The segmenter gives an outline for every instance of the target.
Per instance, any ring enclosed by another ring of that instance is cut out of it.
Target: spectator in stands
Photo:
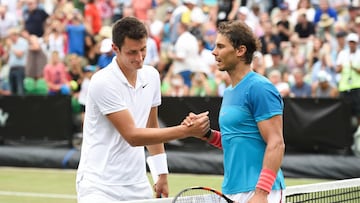
[[[304,70],[300,68],[295,68],[292,73],[292,77],[294,78],[294,82],[290,87],[290,97],[303,98],[310,98],[312,94],[312,92],[311,85],[304,81]]]
[[[84,20],[83,22],[83,18],[80,13],[76,12],[75,14],[70,14],[72,15],[67,16],[67,21],[66,30],[65,28],[68,38],[68,45],[67,43],[68,50],[68,54],[76,54],[80,56],[85,56],[85,39],[87,32],[89,33],[91,28],[89,26]]]
[[[174,9],[173,7],[168,7],[166,11],[166,15],[164,17],[164,22],[163,29],[160,34],[160,45],[159,62],[157,68],[160,73],[162,79],[164,77],[170,66],[172,62],[168,57],[168,53],[171,48],[172,48],[171,37],[170,38],[171,32],[171,26],[172,26],[170,21],[172,13]]]
[[[271,19],[269,13],[265,12],[261,12],[260,14],[259,12],[258,19],[259,23],[255,26],[255,34],[258,38],[259,37],[263,36],[265,32],[264,29],[265,26],[264,26],[267,22],[271,22]]]
[[[295,24],[299,16],[305,14],[306,18],[307,21],[312,23],[313,25],[314,23],[315,10],[312,3],[311,4],[311,0],[299,0],[298,2],[297,9],[293,11],[290,18],[292,19],[290,21]]]
[[[37,37],[41,37],[43,36],[46,24],[46,21],[49,16],[43,8],[39,7],[38,2],[38,0],[26,0],[26,4],[27,6],[24,11],[23,16],[24,21],[25,25],[25,30],[31,35],[36,35]]]
[[[169,12],[170,10],[172,14],[173,9],[177,6],[178,0],[156,0],[156,7],[154,8],[155,10],[155,19],[163,22],[167,21],[166,20]]]
[[[290,11],[288,7],[288,4],[284,2],[285,3],[281,3],[279,7],[280,8],[279,19],[276,23],[277,33],[280,39],[281,45],[281,47],[283,47],[285,43],[286,45],[288,41],[289,42],[290,37],[293,33],[292,29],[293,25],[289,22]]]
[[[332,52],[335,52],[335,56],[337,56],[338,55],[340,51],[346,48],[347,48],[347,46],[346,39],[345,39],[347,35],[347,32],[343,31],[340,31],[336,33],[337,45],[337,46],[336,50],[332,50]]]
[[[221,22],[231,20],[235,20],[236,18],[236,14],[240,5],[240,0],[219,0],[218,3],[217,8],[217,12],[216,25],[217,25]]]
[[[332,84],[331,81],[331,77],[326,71],[322,70],[318,72],[317,77],[317,81],[312,84],[312,97],[317,98],[334,98],[338,97],[338,92],[337,87]]]
[[[333,18],[333,22],[337,21],[337,11],[329,5],[329,0],[319,0],[319,6],[315,11],[314,19],[314,23],[317,24],[321,21],[321,17],[325,14],[327,14],[323,16],[329,16],[332,20]]]
[[[288,83],[282,81],[282,76],[280,71],[276,69],[274,69],[270,71],[268,77],[270,81],[276,88],[279,92],[282,97],[289,97],[290,95],[290,87]]]
[[[7,31],[11,28],[14,27],[18,26],[18,22],[16,18],[15,13],[8,12],[7,6],[3,4],[0,3],[0,43],[4,43],[5,39],[8,35]]]
[[[216,33],[216,29],[210,28],[209,29],[205,31],[204,38],[205,43],[206,41],[205,46],[205,48],[209,50],[213,50],[214,46],[215,48]]]
[[[346,38],[348,45],[349,49],[343,49],[339,54],[337,58],[336,64],[336,68],[337,72],[341,75],[338,88],[340,93],[340,97],[344,99],[346,102],[351,103],[352,109],[352,115],[357,118],[358,126],[357,130],[354,135],[355,136],[353,150],[355,154],[360,155],[360,93],[360,50],[358,45],[359,41],[359,37],[357,33],[349,33]]]
[[[72,93],[72,97],[73,96],[77,97],[81,89],[81,85],[84,77],[83,71],[84,63],[81,57],[75,54],[69,54],[67,57],[66,63],[67,69],[67,80],[68,82],[69,80]]]
[[[43,38],[40,38],[35,35],[30,35],[28,36],[29,48],[26,62],[27,61],[25,69],[25,76],[28,77],[32,78],[36,80],[43,78],[43,70],[46,64],[47,64],[48,58],[44,51],[46,46],[43,40]]]
[[[123,0],[114,0],[114,4],[115,4],[113,8],[113,10],[112,23],[113,23],[122,18],[123,16],[123,10],[124,4]]]
[[[26,2],[23,0],[19,1],[19,0],[16,1],[12,0],[2,0],[1,3],[2,5],[6,6],[6,10],[14,16],[16,21],[18,22],[21,21],[22,17],[21,13],[18,13],[17,10],[19,7],[20,6],[24,6],[22,5]],[[21,9],[25,9],[22,7],[21,7]]]
[[[9,57],[7,63],[10,68],[9,78],[10,88],[13,95],[24,95],[24,88],[25,68],[27,61],[26,62],[29,46],[28,41],[20,35],[20,29],[16,27],[9,29],[8,35],[9,37],[7,41],[7,45],[9,52]]]
[[[255,30],[256,23],[255,23],[248,18],[248,16],[250,12],[250,10],[246,7],[245,6],[241,6],[238,10],[237,15],[237,20],[239,20],[246,23],[254,32]]]
[[[115,5],[115,0],[97,0],[97,6],[101,15],[100,15],[102,23],[102,25],[110,25],[112,21],[113,12]]]
[[[106,37],[101,37],[101,35],[97,36],[92,36],[88,34],[87,34],[85,38],[85,42],[87,45],[87,49],[84,57],[89,65],[94,65],[96,66],[98,61],[101,54],[100,51],[101,39],[108,38]],[[112,37],[107,37],[110,38]],[[100,39],[97,39],[98,38]]]
[[[305,12],[298,12],[298,16],[296,24],[294,30],[295,33],[299,39],[301,43],[305,44],[309,41],[314,37],[316,32],[315,30],[315,26],[312,22],[307,19],[306,14]]]
[[[264,77],[253,72],[250,65],[252,60],[254,51],[258,49],[256,37],[245,23],[238,21],[220,22],[216,43],[216,48],[212,51],[218,63],[219,70],[228,72],[231,78],[231,86],[225,90],[219,115],[220,127],[220,131],[210,130],[200,138],[217,147],[224,149],[224,179],[222,187],[222,192],[235,202],[284,202],[282,194],[285,186],[284,179],[280,166],[284,155],[285,147],[283,137],[282,121],[283,103],[281,96],[271,82]],[[195,114],[190,114],[188,118],[183,122],[187,124],[197,120]]]
[[[54,51],[58,52],[61,59],[65,59],[65,56],[67,52],[67,36],[65,32],[64,31],[64,26],[61,22],[61,21],[57,19],[50,22],[46,32],[43,38],[46,45],[46,49],[48,53],[47,57],[50,58],[50,54]]]
[[[314,37],[311,43],[310,43],[311,45],[308,51],[306,56],[307,60],[307,70],[311,71],[311,70],[316,62],[319,61],[320,57],[320,53],[323,52],[330,53],[331,50],[330,45],[328,42],[324,41],[320,38],[318,37]]]
[[[158,119],[158,106],[161,102],[160,79],[158,71],[153,67],[143,65],[146,52],[146,43],[148,35],[144,24],[134,17],[125,17],[113,24],[113,49],[117,57],[106,67],[96,72],[91,78],[87,96],[85,117],[84,122],[82,150],[76,178],[78,202],[110,202],[153,198],[153,192],[146,173],[144,145],[149,151],[148,160],[150,167],[154,166],[155,170],[151,170],[154,174],[154,186],[156,197],[168,197],[168,190],[167,175],[168,171],[165,151],[162,142],[193,136],[201,136],[209,130],[208,112],[203,113],[200,119],[188,126],[182,125],[160,129]]]
[[[347,21],[347,27],[349,31],[357,33],[356,29],[354,29],[356,26],[356,18],[359,16],[360,12],[360,5],[354,6],[355,5],[350,5],[348,8],[348,18],[346,19]]]
[[[260,41],[262,46],[261,50],[262,54],[268,54],[271,50],[272,49],[268,49],[269,44],[271,43],[275,44],[276,48],[279,49],[280,49],[280,45],[281,41],[278,35],[274,33],[273,32],[273,26],[271,22],[269,21],[267,21],[262,24],[264,30],[264,34],[260,37]]]
[[[84,20],[89,26],[90,24],[89,34],[90,32],[93,36],[94,35],[98,34],[102,26],[101,12],[97,6],[95,2],[95,0],[86,0],[86,2],[84,12]]]
[[[123,17],[129,17],[134,16],[134,12],[132,6],[131,7],[131,0],[129,0],[130,2],[130,3],[125,3],[123,9]]]
[[[133,12],[134,10],[134,16],[139,19],[139,20],[144,21],[148,20],[148,13],[147,15],[148,10],[152,9],[153,7],[153,1],[151,0],[133,0],[131,1]]]
[[[185,84],[191,87],[191,73],[195,71],[199,66],[199,49],[197,40],[194,35],[189,32],[187,24],[183,23],[179,23],[178,28],[179,36],[174,47],[174,50],[169,52],[168,56],[173,62],[174,67],[173,74],[180,74],[183,76]]]
[[[144,63],[145,65],[149,65],[154,67],[157,68],[160,59],[159,58],[159,54],[157,46],[155,40],[150,36],[149,35],[147,42],[147,52],[146,57]]]
[[[289,43],[284,49],[286,48],[286,52],[284,53],[283,60],[282,60],[285,65],[287,68],[287,72],[290,73],[296,68],[300,68],[303,69],[304,72],[306,72],[305,67],[304,69],[306,60],[305,53],[303,46],[300,42],[296,37],[292,37]]]
[[[155,41],[158,51],[160,51],[160,45],[162,32],[164,29],[164,21],[159,20],[155,18],[155,9],[151,9],[147,11],[147,20],[145,21],[144,22],[148,29],[149,35],[149,37],[153,39]]]
[[[205,16],[202,10],[198,5],[198,0],[183,0],[184,10],[181,15],[181,22],[186,24],[188,27],[188,31],[192,33],[196,38],[202,37],[202,26],[205,22]]]
[[[105,39],[104,38],[101,42],[100,49],[100,53],[101,53],[98,59],[97,65],[99,69],[105,68],[108,64],[110,64],[113,59],[115,55],[115,53],[112,48],[112,40],[109,38]]]
[[[169,69],[169,70],[164,77],[162,81],[161,87],[161,91],[163,96],[180,97],[189,96],[189,88],[184,82],[184,81],[183,77],[179,74],[173,74],[172,70],[173,66]]]
[[[330,43],[328,44],[332,47],[330,48],[336,48],[336,40],[334,27],[334,23],[335,23],[334,19],[327,15],[328,14],[324,14],[321,16],[321,20],[320,20],[317,25],[318,27],[317,34],[320,39],[325,42]]]
[[[147,43],[146,52],[147,50],[146,56],[144,61],[144,65],[149,65],[155,67],[156,69],[160,59],[159,56],[159,48],[157,42],[157,37],[155,37],[151,34],[149,22],[145,22],[145,25],[148,31],[149,35],[148,40],[147,38]]]
[[[282,59],[283,59],[283,54],[280,49],[274,48],[276,49],[272,49],[270,52],[272,60],[272,66],[271,66],[265,70],[265,76],[268,77],[269,77],[269,73],[273,70],[277,70],[280,71],[281,75],[281,81],[287,82],[288,80],[288,75],[287,68]]]
[[[44,78],[48,86],[49,90],[48,94],[52,96],[55,95],[69,95],[71,94],[71,90],[69,82],[67,78],[66,68],[64,63],[61,60],[57,51],[53,51],[51,55],[51,57],[48,63],[44,68],[43,72]]]
[[[326,72],[329,77],[330,77],[328,82],[332,84],[333,86],[337,87],[336,72],[335,68],[335,64],[333,61],[329,51],[325,49],[322,49],[319,55],[319,60],[315,63],[311,69],[310,76],[311,74],[311,82],[312,84],[318,82],[319,72],[323,71]]]
[[[204,66],[204,70],[208,75],[210,78],[214,78],[214,73],[217,68],[216,65],[215,57],[212,54],[211,50],[206,49],[206,43],[204,39],[203,38],[199,38],[201,39],[198,39],[199,50],[200,60],[203,62]]]
[[[215,80],[212,78],[208,78],[207,74],[204,72],[193,72],[191,76],[191,86],[189,94],[191,96],[202,96],[200,97],[209,96],[216,96],[217,94],[217,86]]]

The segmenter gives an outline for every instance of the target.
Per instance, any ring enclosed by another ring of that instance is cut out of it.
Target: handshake
[[[182,121],[181,125],[183,125],[187,126],[187,133],[185,134],[195,137],[199,138],[203,138],[206,133],[210,130],[210,121],[208,116],[209,112],[207,111],[199,114],[189,113],[189,115]]]

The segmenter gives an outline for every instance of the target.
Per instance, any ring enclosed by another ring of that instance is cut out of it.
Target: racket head
[[[178,193],[174,198],[172,202],[173,203],[234,203],[234,201],[233,201],[220,192],[212,188],[200,186],[196,186],[194,187],[190,187],[183,190]]]

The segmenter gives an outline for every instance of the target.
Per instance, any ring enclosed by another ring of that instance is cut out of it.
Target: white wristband
[[[167,157],[165,153],[161,153],[156,155],[147,157],[147,161],[154,183],[156,183],[160,174],[168,174],[169,172],[168,173]]]

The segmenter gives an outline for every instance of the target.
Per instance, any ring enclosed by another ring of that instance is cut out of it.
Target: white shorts
[[[268,198],[268,203],[285,203],[285,191],[283,190],[272,190],[269,194],[267,200]],[[249,192],[241,193],[229,195],[225,195],[228,197],[232,200],[237,202],[240,203],[247,203],[254,194],[255,191],[251,191]]]
[[[78,203],[112,203],[120,201],[130,200],[147,199],[153,198],[153,192],[151,186],[149,182],[145,182],[140,184],[134,185],[103,185],[98,183],[90,182],[92,181],[81,179],[76,185]]]

